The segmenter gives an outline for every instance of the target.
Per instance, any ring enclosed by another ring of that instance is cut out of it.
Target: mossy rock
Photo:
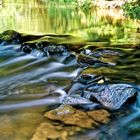
[[[21,34],[13,30],[6,30],[8,31],[4,31],[4,32],[0,34],[0,43],[3,45],[13,44],[17,44],[21,42]]]

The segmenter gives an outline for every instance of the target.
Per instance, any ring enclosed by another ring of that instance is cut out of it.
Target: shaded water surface
[[[117,62],[116,66],[112,68],[99,67],[99,68],[92,70],[93,74],[100,74],[108,78],[113,82],[126,82],[139,85],[140,83],[140,58],[139,60],[140,52],[140,34],[138,29],[140,26],[137,21],[133,21],[129,19],[124,19],[124,17],[121,10],[105,10],[92,8],[89,10],[78,8],[73,5],[60,4],[56,3],[50,3],[39,0],[5,0],[0,8],[0,32],[8,29],[12,29],[22,33],[39,34],[44,34],[48,33],[57,34],[70,34],[81,37],[84,43],[88,44],[85,48],[90,46],[101,49],[110,47],[115,50],[118,49],[125,54],[118,58],[113,58],[108,60],[112,62]],[[50,99],[46,97],[51,90],[58,89],[62,89],[68,85],[76,76],[79,70],[75,58],[67,62],[62,61],[66,58],[59,57],[55,58],[41,57],[37,57],[21,52],[20,45],[9,45],[7,46],[0,46],[0,125],[0,140],[29,140],[32,136],[39,124],[44,121],[43,114],[46,111],[56,107],[57,98],[54,97]],[[137,110],[125,117],[115,121],[99,130],[95,131],[88,131],[73,138],[74,139],[98,139],[109,140],[140,139],[139,131],[140,132],[139,110]],[[16,103],[13,105],[9,106],[10,103]],[[74,44],[75,40],[70,43]],[[131,122],[128,126],[127,122]],[[135,117],[135,120],[131,119]],[[103,61],[108,61],[107,59]]]

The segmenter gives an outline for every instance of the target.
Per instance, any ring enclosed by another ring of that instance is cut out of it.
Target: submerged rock
[[[63,105],[58,108],[45,113],[45,115],[44,116],[50,119],[55,121],[59,121],[67,125],[71,125],[78,126],[84,128],[95,128],[101,124],[99,123],[103,123],[103,124],[108,122],[111,120],[108,117],[110,116],[109,112],[106,111],[102,109],[92,111],[84,112],[76,109],[71,106],[67,105]]]
[[[70,137],[78,133],[79,132],[83,131],[85,130],[81,128],[76,126],[66,126],[62,124],[59,123],[43,122],[37,129],[31,140],[44,140],[55,139],[66,140],[70,140]]]

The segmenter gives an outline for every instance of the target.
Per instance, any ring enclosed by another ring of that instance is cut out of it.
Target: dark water
[[[97,68],[92,72],[97,73],[109,78],[111,80],[117,82],[126,82],[139,85],[140,83],[140,58],[139,60],[140,52],[140,33],[137,31],[140,25],[137,21],[133,21],[129,19],[124,19],[123,15],[121,10],[108,10],[104,11],[101,9],[98,10],[93,8],[88,10],[83,10],[72,5],[68,5],[52,3],[47,4],[43,1],[33,0],[29,1],[25,0],[5,0],[0,9],[0,32],[8,29],[12,29],[22,33],[39,34],[49,33],[58,34],[68,34],[78,36],[82,38],[80,41],[89,44],[85,47],[91,46],[95,46],[99,48],[106,48],[110,47],[115,50],[116,49],[122,50],[125,55],[119,58],[115,58],[110,59],[113,63],[115,59],[117,59],[118,65],[113,68]],[[56,88],[62,89],[71,82],[78,72],[78,68],[75,59],[66,63],[65,64],[62,57],[58,58],[37,57],[29,54],[28,55],[20,51],[20,45],[10,45],[8,46],[0,46],[0,125],[0,140],[29,140],[40,123],[44,121],[43,113],[48,110],[52,109],[49,104],[55,103],[56,99],[51,100],[45,97],[49,91]],[[140,115],[138,107],[136,110],[124,117],[120,117],[120,119],[113,122],[99,130],[95,131],[92,130],[77,136],[75,139],[90,139],[117,140],[132,139],[136,140],[140,139],[140,124],[139,117]],[[72,40],[73,44],[80,40]],[[9,103],[15,104],[9,106]]]

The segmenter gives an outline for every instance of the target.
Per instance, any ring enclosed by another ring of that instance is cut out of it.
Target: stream
[[[76,37],[69,41],[71,44],[84,43],[86,47],[93,46],[98,49],[111,48],[114,50],[121,50],[125,55],[118,58],[113,57],[109,60],[104,58],[104,62],[108,61],[112,63],[117,61],[117,65],[112,68],[108,67],[102,67],[94,68],[94,74],[100,74],[108,78],[113,82],[119,82],[117,83],[125,82],[140,86],[140,32],[139,34],[140,25],[137,20],[132,20],[123,16],[122,10],[116,9],[95,9],[97,8],[86,9],[78,8],[72,5],[66,4],[60,4],[56,2],[51,2],[40,0],[4,0],[2,5],[0,5],[0,33],[6,30],[14,30],[21,33],[36,35],[51,34],[72,35]],[[21,51],[20,45],[1,45],[0,46],[0,140],[30,140],[32,137],[37,127],[46,120],[43,115],[47,111],[58,107],[61,103],[61,99],[56,96],[48,96],[48,93],[53,90],[58,89],[61,93],[65,87],[67,87],[78,74],[81,69],[77,66],[77,62],[76,58],[69,59],[67,60],[65,55],[62,57],[43,57],[36,54],[27,54]],[[101,140],[140,140],[140,109],[132,106],[132,110],[126,110],[126,115],[120,112],[117,114],[119,116],[110,123],[96,130],[89,130],[72,137],[71,140],[92,140],[96,139]]]

